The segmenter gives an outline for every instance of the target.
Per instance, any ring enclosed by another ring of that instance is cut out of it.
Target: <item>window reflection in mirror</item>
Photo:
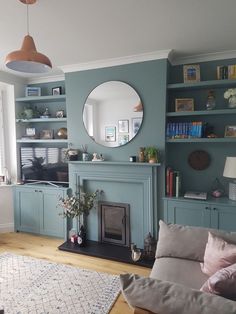
[[[89,136],[97,143],[107,147],[118,147],[126,144],[134,138],[140,130],[143,119],[143,106],[140,98],[136,91],[129,85],[123,82],[117,81],[109,81],[97,86],[89,95],[84,106],[83,115],[83,122]]]

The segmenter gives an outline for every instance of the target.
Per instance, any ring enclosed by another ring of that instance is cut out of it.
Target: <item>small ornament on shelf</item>
[[[211,195],[216,198],[222,197],[225,193],[225,191],[224,187],[221,182],[220,182],[218,178],[216,178],[213,183],[211,187]]]
[[[208,92],[206,107],[207,110],[211,110],[215,108],[216,107],[215,96],[214,91],[211,90],[209,91]]]

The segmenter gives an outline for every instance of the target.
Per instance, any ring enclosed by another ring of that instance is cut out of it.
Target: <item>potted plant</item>
[[[81,218],[83,215],[83,223],[85,223],[85,219],[89,214],[90,210],[95,207],[95,201],[98,195],[99,191],[97,189],[95,192],[91,193],[87,192],[83,192],[81,188],[80,188],[79,192],[74,194],[68,195],[65,197],[60,197],[59,200],[59,204],[57,204],[63,208],[63,213],[59,214],[64,217],[71,218],[77,218],[79,224],[77,229],[79,229],[78,240],[78,242],[81,246],[84,245],[86,236],[85,229],[83,225],[81,223]],[[83,234],[82,236],[81,234],[82,232]],[[81,235],[81,237],[79,237],[79,235]],[[80,242],[79,241],[80,238]]]
[[[89,161],[89,160],[88,145],[84,144],[86,145],[82,145],[82,160],[85,161]]]
[[[145,154],[146,158],[149,163],[157,163],[158,161],[158,149],[154,146],[148,146],[150,147],[146,147],[145,150]]]

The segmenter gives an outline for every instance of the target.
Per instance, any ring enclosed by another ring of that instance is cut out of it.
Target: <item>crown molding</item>
[[[65,73],[81,71],[94,69],[110,67],[128,64],[141,62],[154,60],[161,59],[167,59],[171,51],[170,48],[169,50],[153,51],[155,52],[146,53],[135,55],[128,56],[117,58],[111,58],[103,60],[100,60],[88,62],[69,65],[62,66],[58,67]]]
[[[183,57],[174,57],[174,52],[169,59],[172,65],[178,65],[194,63],[199,62],[204,62],[220,60],[236,58],[236,50],[233,50],[229,51],[219,52],[203,54],[189,56]]]
[[[46,83],[59,81],[63,81],[65,80],[65,76],[64,74],[60,74],[60,75],[49,76],[39,77],[31,77],[27,78],[27,84],[35,84]]]

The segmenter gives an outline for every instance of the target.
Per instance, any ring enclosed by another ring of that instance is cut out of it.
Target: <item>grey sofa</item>
[[[134,275],[127,275],[121,278],[122,291],[127,301],[134,309],[134,313],[156,313],[160,314],[179,313],[213,313],[236,314],[236,302],[226,299],[222,297],[199,291],[202,285],[207,281],[208,277],[201,271],[200,262],[203,262],[204,254],[208,236],[208,231],[225,239],[232,243],[236,243],[236,233],[230,233],[213,229],[209,229],[198,227],[184,226],[171,224],[167,225],[162,221],[160,221],[159,237],[157,245],[156,258],[149,278],[145,278]],[[149,298],[145,299],[145,291],[149,291]],[[151,299],[150,294],[153,294]],[[181,303],[181,297],[183,302]]]

